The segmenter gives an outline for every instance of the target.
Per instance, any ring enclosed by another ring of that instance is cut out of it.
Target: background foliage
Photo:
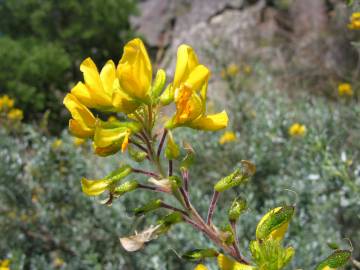
[[[131,0],[118,1],[114,0],[105,1],[97,0],[81,1],[71,0],[57,1],[18,0],[14,1],[0,1],[0,8],[0,67],[1,71],[0,78],[0,88],[2,93],[7,93],[12,97],[16,97],[22,109],[28,112],[26,115],[27,119],[38,119],[45,110],[51,110],[51,119],[59,119],[59,115],[62,109],[61,101],[64,93],[70,89],[71,85],[81,78],[78,68],[82,60],[88,57],[92,57],[96,63],[103,64],[110,58],[119,59],[122,53],[120,49],[132,33],[129,22],[129,17],[136,12],[135,1]],[[60,118],[61,125],[52,125],[51,128],[59,130],[60,126],[66,123],[66,119]]]

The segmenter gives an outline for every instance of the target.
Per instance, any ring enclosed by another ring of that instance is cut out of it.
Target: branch
[[[157,158],[159,159],[163,146],[164,143],[167,135],[168,131],[167,129],[164,129],[159,145],[157,152]]]
[[[214,190],[214,191],[209,208],[208,212],[207,219],[206,223],[209,225],[210,225],[212,217],[214,213],[217,202],[219,198],[220,193]]]
[[[137,173],[143,174],[145,175],[159,179],[161,179],[161,177],[157,174],[156,173],[143,170],[139,169],[132,168],[132,172]]]

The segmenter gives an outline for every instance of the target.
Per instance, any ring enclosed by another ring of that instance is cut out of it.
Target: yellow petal
[[[91,180],[84,178],[82,178],[81,183],[82,187],[82,191],[89,196],[97,196],[101,194],[107,190],[111,182],[110,180],[102,180],[104,179],[98,180]]]
[[[124,52],[117,69],[117,73],[120,83],[122,89],[128,94],[132,97],[137,99],[144,100],[148,98],[151,85],[152,77],[152,68],[151,63],[143,42],[140,39],[136,38],[126,44],[124,48]]]
[[[100,126],[98,126],[95,131],[94,140],[95,145],[98,147],[107,147],[115,143],[120,141],[123,142],[123,141],[128,134],[129,130],[129,129],[125,127],[109,128],[104,128]]]
[[[208,270],[208,269],[205,265],[201,264],[198,264],[195,268],[194,270]]]
[[[96,120],[92,113],[82,104],[79,101],[75,96],[71,94],[67,94],[65,97],[63,102],[66,107],[70,112],[72,116],[78,123],[80,125],[85,128],[90,128],[88,129],[94,128]]]
[[[175,73],[174,77],[173,86],[175,89],[181,86],[179,85],[186,80],[190,73],[198,64],[198,60],[196,55],[193,49],[189,46],[185,44],[183,44],[179,46],[177,53],[177,60]]]
[[[129,141],[129,137],[131,133],[130,134],[130,130],[128,130],[123,140],[121,148],[122,153],[125,152],[126,149],[128,145]]]
[[[121,144],[117,143],[115,143],[107,147],[96,147],[95,145],[95,154],[100,156],[104,157],[115,154],[116,153],[121,150]]]
[[[87,107],[91,108],[95,108],[97,105],[95,101],[94,97],[91,92],[89,88],[85,87],[87,86],[81,82],[78,82],[71,90],[71,94],[72,94],[82,103]]]
[[[108,60],[102,69],[100,73],[100,76],[103,87],[106,94],[110,97],[112,97],[113,91],[113,86],[115,79],[116,75],[116,71],[114,62],[112,60]]]
[[[72,135],[79,138],[85,138],[92,137],[94,133],[94,129],[90,129],[79,124],[76,120],[72,119],[70,119],[69,122],[69,129]]]
[[[219,254],[217,258],[218,260],[218,265],[220,269],[221,270],[253,270],[256,269],[252,266],[239,263],[234,260],[229,258],[222,254]]]
[[[116,90],[114,91],[112,100],[112,104],[115,108],[117,111],[122,112],[126,114],[129,114],[133,112],[139,107],[139,103],[135,100],[133,99],[127,94],[121,90],[117,79],[115,82],[115,86]]]
[[[193,128],[202,130],[211,131],[216,131],[224,128],[227,127],[228,123],[228,118],[227,114],[224,110],[223,112],[211,115],[203,116],[191,122],[189,126]]]
[[[185,83],[186,85],[194,91],[198,91],[201,90],[203,85],[206,84],[207,84],[208,78],[209,80],[210,73],[209,69],[202,65],[198,65],[197,67],[193,69]]]

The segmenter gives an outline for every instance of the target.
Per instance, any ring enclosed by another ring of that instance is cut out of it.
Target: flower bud
[[[169,134],[166,147],[165,150],[165,157],[169,160],[177,159],[180,155],[180,151],[179,147],[174,140],[174,139],[171,132],[169,130]]]
[[[274,239],[283,239],[288,227],[288,225],[293,216],[295,209],[293,206],[284,206],[282,207],[278,207],[269,211],[260,221],[257,226],[256,231],[256,238],[259,240],[264,240],[270,237]]]
[[[113,194],[117,197],[121,196],[126,193],[130,192],[134,190],[138,187],[138,182],[136,180],[133,180],[126,182],[115,188]]]
[[[241,198],[238,198],[234,200],[229,210],[228,216],[230,221],[237,221],[240,216],[247,208],[247,203],[245,199]]]
[[[156,76],[151,92],[152,98],[156,99],[157,98],[158,98],[162,91],[164,87],[166,80],[166,73],[163,69],[159,69],[157,72]]]
[[[351,256],[351,252],[348,250],[337,250],[334,252],[319,264],[316,268],[316,270],[321,270],[330,268],[331,269],[336,269],[342,267],[347,263]]]
[[[160,103],[164,106],[169,105],[174,99],[174,92],[173,88],[171,84],[169,84],[161,95],[160,98]]]
[[[162,201],[160,199],[156,199],[156,200],[151,201],[145,205],[141,207],[139,207],[134,209],[134,214],[137,216],[147,214],[147,213],[157,209],[161,207]]]
[[[142,151],[138,151],[131,147],[128,147],[128,151],[129,155],[133,160],[137,162],[141,162],[145,160],[148,154],[146,152]]]

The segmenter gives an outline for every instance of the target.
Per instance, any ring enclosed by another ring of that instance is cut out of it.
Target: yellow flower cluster
[[[6,115],[5,116],[5,118],[12,122],[17,122],[22,120],[23,118],[23,112],[21,109],[15,108],[14,107],[14,103],[15,103],[14,99],[13,99],[6,95],[5,95],[1,97],[0,98],[0,114]]]
[[[350,23],[348,24],[348,28],[352,30],[360,30],[360,12],[356,12],[352,14],[350,18]]]
[[[305,136],[305,135],[307,131],[306,126],[299,123],[293,123],[289,128],[288,132],[290,136],[295,137],[301,137]]]
[[[152,80],[153,70],[146,48],[140,39],[136,38],[125,44],[123,55],[116,67],[112,60],[107,61],[103,68],[99,71],[93,61],[89,57],[79,65],[84,77],[84,82],[78,82],[65,97],[63,102],[73,117],[69,122],[69,130],[75,137],[84,139],[90,138],[94,141],[95,153],[103,156],[115,153],[120,150],[124,153],[132,135],[139,132],[142,127],[138,116],[144,112],[144,108],[151,107],[164,106],[174,102],[177,110],[174,115],[166,124],[166,129],[172,129],[183,126],[204,130],[218,130],[226,127],[228,123],[228,117],[225,111],[212,115],[206,115],[206,94],[210,71],[198,62],[197,56],[191,47],[187,45],[181,45],[178,50],[176,68],[173,82],[169,84],[162,95],[161,92],[165,82],[165,72],[160,69],[157,73],[155,80]],[[91,109],[95,109],[107,113],[122,113],[128,116],[128,122],[119,121],[116,117],[112,117],[108,121],[104,121],[94,116]],[[152,111],[150,111],[148,117],[153,121]],[[149,123],[149,129],[155,123]]]
[[[346,96],[350,97],[353,96],[353,92],[351,84],[347,83],[340,83],[338,86],[338,95],[341,96]]]

